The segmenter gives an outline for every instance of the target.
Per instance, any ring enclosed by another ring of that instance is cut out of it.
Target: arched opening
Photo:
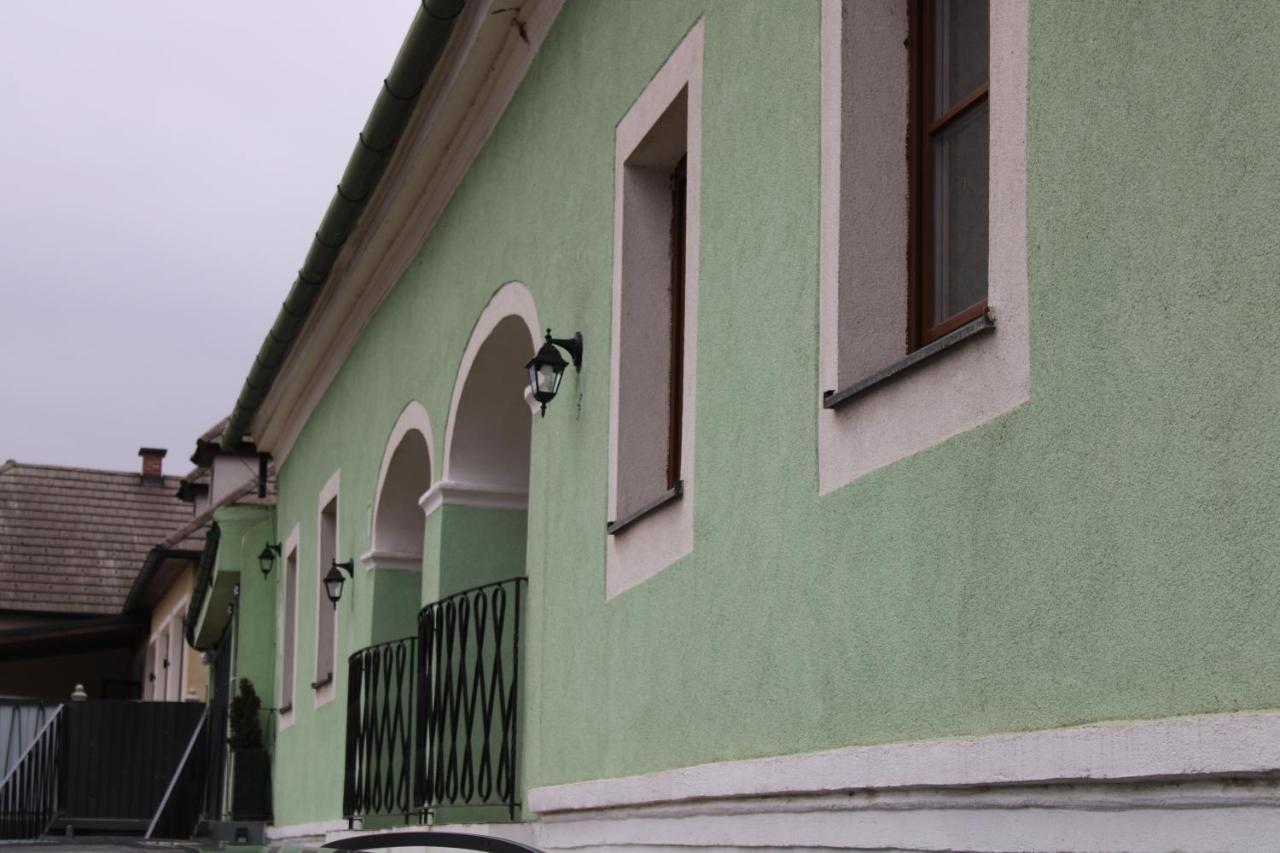
[[[430,486],[431,476],[430,452],[425,436],[415,428],[404,434],[392,453],[376,505],[373,535],[374,551],[378,556],[404,562],[412,561],[417,568],[421,562],[425,518],[419,502]]]
[[[532,412],[523,394],[528,378],[523,366],[534,353],[530,332],[523,319],[517,316],[508,316],[498,321],[479,348],[471,364],[459,399],[450,449],[450,480],[479,487],[491,487],[496,490],[527,493]]]
[[[432,445],[430,422],[424,407],[412,400],[400,414],[391,432],[385,449],[375,492],[372,525],[371,550],[361,558],[366,567],[421,570],[422,566],[425,520],[421,500],[431,487],[434,455]]]
[[[495,293],[477,320],[460,362],[446,427],[443,472],[421,503],[427,517],[428,538],[439,537],[430,547],[440,557],[434,565],[430,555],[426,562],[436,576],[424,579],[425,601],[442,598],[473,586],[524,576],[532,420],[532,412],[526,395],[527,373],[523,365],[534,355],[538,320],[530,290],[520,282],[509,282]]]
[[[424,581],[426,605],[419,616],[419,647],[437,650],[434,665],[438,684],[484,684],[490,698],[476,714],[462,714],[447,701],[436,707],[439,717],[428,720],[428,754],[467,764],[477,782],[473,790],[455,792],[436,775],[427,780],[425,795],[439,821],[474,820],[480,812],[508,820],[519,800],[517,735],[521,713],[517,685],[525,577],[532,418],[525,365],[534,355],[539,326],[531,294],[526,286],[514,281],[497,290],[477,321],[458,368],[445,436],[444,475],[423,500],[431,552]],[[515,709],[515,725],[495,708]],[[438,555],[434,577],[429,576],[433,556]]]

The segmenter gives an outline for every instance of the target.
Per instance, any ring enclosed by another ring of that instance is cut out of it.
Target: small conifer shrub
[[[229,704],[229,713],[230,735],[227,743],[233,750],[258,749],[263,748],[263,735],[259,716],[261,701],[255,690],[251,680],[242,677],[239,681],[239,691]]]

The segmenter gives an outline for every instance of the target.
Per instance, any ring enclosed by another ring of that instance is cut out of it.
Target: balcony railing
[[[514,818],[518,805],[518,771],[519,673],[522,605],[526,578],[520,577],[467,589],[422,608],[418,617],[418,635],[372,646],[350,655],[348,669],[347,747],[344,786],[344,815],[351,820],[376,815],[426,816],[448,808],[502,807]]]
[[[349,818],[380,814],[402,814],[407,818],[418,810],[413,788],[413,740],[417,703],[418,637],[411,636],[365,648],[351,655],[348,662],[347,746],[344,787],[344,814]]]
[[[419,800],[428,811],[448,806],[505,806],[514,819],[517,803],[517,728],[522,597],[526,578],[521,577],[468,589],[423,608],[419,615],[419,643],[422,659],[419,689],[423,722],[417,738]]]

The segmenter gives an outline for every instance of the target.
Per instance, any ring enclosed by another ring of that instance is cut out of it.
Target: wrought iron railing
[[[419,683],[420,725],[417,734],[415,787],[421,807],[428,812],[446,806],[505,806],[513,820],[517,808],[518,702],[522,599],[526,578],[519,577],[463,591],[422,608],[419,615]]]
[[[487,806],[505,808],[513,819],[517,808],[518,706],[521,607],[526,579],[522,577],[471,588],[424,607],[418,615],[418,635],[371,646],[349,656],[346,755],[344,779],[344,815],[351,821],[373,815],[425,816],[442,808]]]
[[[0,784],[0,839],[25,839],[38,838],[46,833],[58,813],[60,783],[62,779],[65,737],[63,708],[59,707],[49,717]]]
[[[413,636],[364,648],[349,656],[346,756],[344,783],[344,814],[348,819],[378,814],[403,814],[406,819],[417,810],[413,788],[413,735],[417,706],[416,676],[418,668],[417,637]]]

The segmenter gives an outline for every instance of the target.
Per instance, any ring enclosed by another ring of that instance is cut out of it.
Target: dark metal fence
[[[57,816],[66,738],[64,727],[65,716],[60,706],[52,713],[0,783],[0,839],[31,839],[43,835]]]
[[[417,810],[413,789],[413,743],[417,706],[418,637],[413,636],[367,647],[349,656],[346,757],[344,780],[344,815],[350,818],[376,814],[403,814],[406,819]]]
[[[201,817],[201,809],[208,780],[209,750],[208,726],[210,719],[210,705],[205,705],[203,713],[187,741],[186,747],[146,831],[144,838],[189,839],[194,837]]]
[[[419,616],[419,686],[420,724],[415,745],[417,775],[415,781],[418,803],[427,811],[444,806],[505,806],[513,819],[517,806],[517,731],[521,609],[526,578],[520,577],[465,590],[421,609]]]

